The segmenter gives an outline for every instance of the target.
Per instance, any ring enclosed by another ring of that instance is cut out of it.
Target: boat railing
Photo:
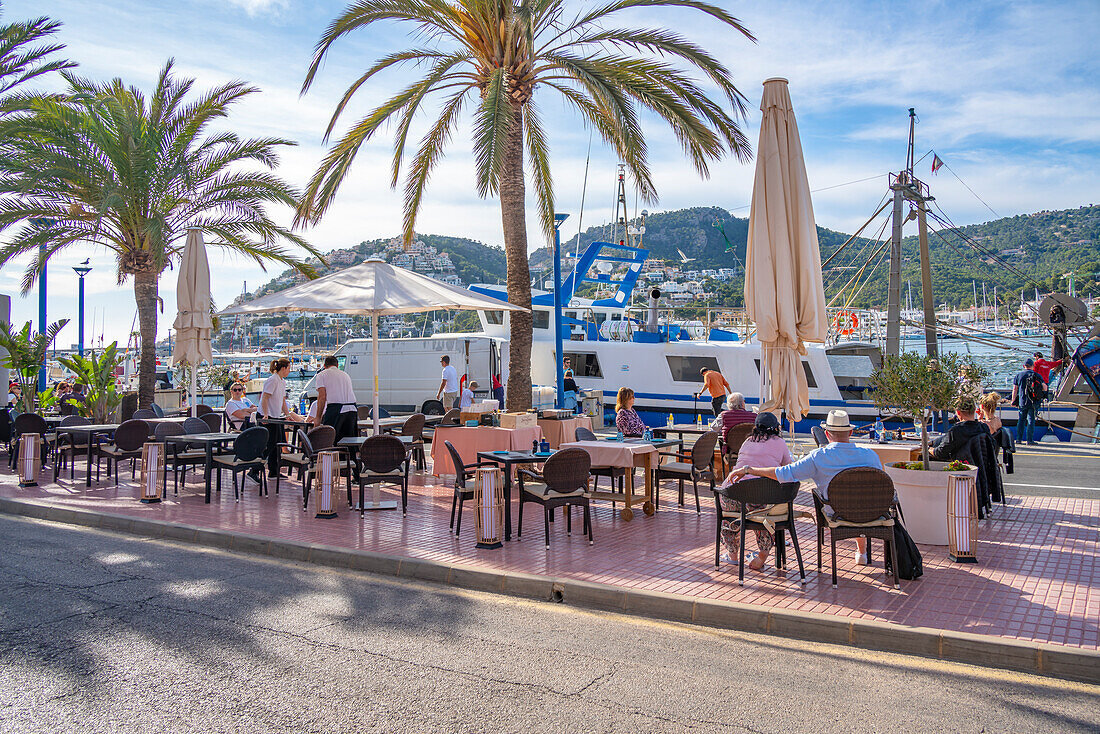
[[[884,340],[884,332],[885,326],[880,314],[866,309],[838,307],[827,307],[828,329],[826,343],[830,345],[842,342],[857,341],[879,344]]]

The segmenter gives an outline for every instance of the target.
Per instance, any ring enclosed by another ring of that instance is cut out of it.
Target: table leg
[[[92,445],[94,437],[95,437],[93,433],[89,432],[87,442],[87,464],[86,487],[91,487],[91,469],[93,452]],[[115,470],[117,474],[117,464]]]
[[[656,509],[656,504],[653,500],[654,496],[653,475],[652,458],[654,454],[652,451],[644,455],[644,469],[645,473],[644,482],[644,493],[643,512],[648,516],[654,515]]]
[[[205,465],[204,470],[205,492],[205,503],[209,504],[211,501],[211,477],[213,466],[213,444],[207,442],[205,448]]]
[[[503,490],[505,506],[505,540],[510,542],[512,530],[511,497],[511,489],[512,485],[511,478],[511,466],[504,464],[504,481]]]

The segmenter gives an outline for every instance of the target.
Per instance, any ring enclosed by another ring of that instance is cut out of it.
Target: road
[[[659,622],[332,570],[0,515],[0,585],[0,714],[4,732],[352,732],[644,732],[1033,731],[1096,731],[1100,723],[1100,687],[914,658]]]
[[[1018,445],[1015,457],[1015,473],[1003,476],[1008,495],[1053,496],[1100,500],[1100,445],[1044,442],[1032,447]]]

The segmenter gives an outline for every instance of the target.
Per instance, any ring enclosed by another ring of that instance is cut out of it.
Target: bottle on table
[[[674,424],[673,418],[673,414],[670,412],[668,415],[668,417],[666,425],[671,428]]]

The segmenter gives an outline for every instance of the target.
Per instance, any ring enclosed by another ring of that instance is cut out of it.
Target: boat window
[[[500,310],[484,311],[486,322],[491,325],[503,325],[503,311]]]
[[[802,363],[803,369],[806,376],[808,388],[817,388],[818,386],[816,379],[810,366],[807,361],[803,360]],[[760,371],[760,360],[756,359],[754,361],[758,374]]]
[[[549,311],[534,310],[533,313],[533,327],[536,329],[548,329],[550,325],[550,315]]]
[[[590,377],[599,378],[603,377],[598,359],[596,354],[588,353],[564,352],[564,356],[570,359],[571,368],[574,372],[576,378]]]
[[[703,383],[703,378],[699,371],[705,367],[712,370],[719,370],[719,365],[717,359],[713,357],[697,356],[665,356],[673,379],[679,382],[686,382]]]

